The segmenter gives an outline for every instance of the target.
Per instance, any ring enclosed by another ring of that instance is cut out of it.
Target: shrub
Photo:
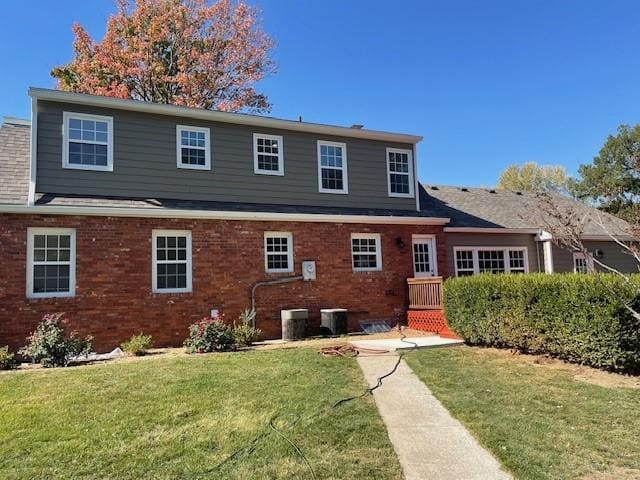
[[[137,356],[141,356],[145,355],[152,344],[152,336],[148,335],[144,335],[142,334],[132,336],[131,339],[121,344],[121,347],[123,351],[131,355]]]
[[[67,366],[72,358],[77,356],[86,355],[91,351],[91,337],[87,337],[83,339],[78,336],[77,332],[73,331],[66,337],[64,329],[61,325],[67,323],[62,319],[63,313],[45,315],[35,331],[27,338],[28,344],[20,350],[20,354],[30,358],[32,362],[41,364],[45,367]]]
[[[16,362],[15,355],[9,351],[8,345],[4,347],[0,347],[0,370],[8,370],[13,368],[16,366]]]
[[[207,316],[189,327],[189,336],[185,341],[184,345],[189,353],[204,353],[218,351],[226,351],[235,350],[236,346],[235,339],[232,329],[223,323],[223,317],[220,315],[214,319]]]
[[[468,342],[474,344],[517,349],[525,353],[546,354],[569,361],[618,372],[640,372],[640,322],[625,305],[640,312],[640,278],[635,278],[629,283],[614,274],[582,275],[568,274],[486,275],[448,279],[445,285],[445,313],[450,327]]]
[[[261,335],[261,330],[246,324],[234,326],[233,333],[235,340],[238,345],[245,346],[249,346],[253,343],[258,340]]]

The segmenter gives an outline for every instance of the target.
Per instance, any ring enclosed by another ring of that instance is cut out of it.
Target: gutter
[[[166,209],[118,207],[97,207],[41,205],[28,206],[13,204],[0,204],[0,213],[17,214],[47,215],[128,217],[149,218],[169,218],[262,221],[305,222],[330,223],[346,223],[408,225],[444,225],[450,222],[450,218],[430,217],[355,215],[308,214],[265,212],[208,211],[202,210]]]

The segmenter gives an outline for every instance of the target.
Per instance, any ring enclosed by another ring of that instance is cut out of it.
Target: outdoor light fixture
[[[405,245],[405,244],[402,238],[401,237],[397,237],[396,240],[396,244],[399,249],[404,249]]]

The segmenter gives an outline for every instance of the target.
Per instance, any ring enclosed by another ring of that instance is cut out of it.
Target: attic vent
[[[431,190],[436,190],[436,191],[440,189],[436,186],[431,186],[431,188],[430,186]]]
[[[496,192],[496,190],[495,189],[491,189],[487,191],[490,192],[488,193],[495,194]]]
[[[463,187],[459,189],[463,192],[468,192],[468,188],[464,187]]]
[[[354,129],[358,129],[359,130],[363,128],[365,126],[361,124],[353,124],[350,128]]]
[[[516,195],[518,195],[522,196],[524,194],[520,191],[516,191],[516,193],[515,191]]]

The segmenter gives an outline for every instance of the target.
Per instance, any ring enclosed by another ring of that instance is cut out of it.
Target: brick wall
[[[309,308],[311,327],[318,328],[321,308],[349,308],[350,328],[355,329],[361,319],[392,319],[407,308],[406,278],[412,275],[411,234],[436,234],[440,274],[447,274],[442,227],[422,226],[199,220],[63,216],[5,215],[0,216],[0,345],[23,346],[25,338],[35,327],[44,313],[66,311],[71,327],[83,334],[93,334],[95,348],[100,351],[109,350],[132,335],[142,332],[152,335],[156,346],[177,346],[183,343],[189,323],[209,314],[211,308],[219,308],[230,321],[250,304],[250,289],[255,282],[288,274],[265,274],[264,267],[263,234],[266,230],[293,232],[295,274],[299,275],[301,260],[316,260],[318,280],[262,287],[257,290],[257,321],[266,338],[280,338],[280,310],[286,308]],[[26,244],[28,227],[76,228],[76,296],[72,298],[44,299],[26,299]],[[193,293],[155,294],[151,292],[152,247],[151,236],[153,229],[183,229],[192,231]],[[379,272],[351,272],[350,234],[358,232],[381,233],[383,270]],[[406,245],[401,250],[396,243],[398,236]]]

